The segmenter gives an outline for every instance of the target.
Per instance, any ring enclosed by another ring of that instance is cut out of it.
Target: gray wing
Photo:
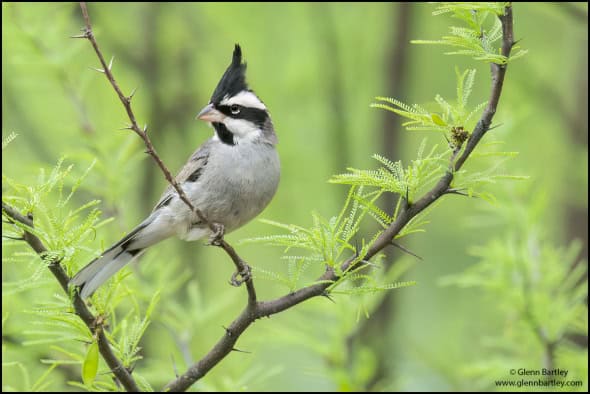
[[[180,185],[186,181],[195,182],[202,174],[207,164],[213,140],[208,140],[196,150],[179,172],[175,178],[177,183]],[[155,211],[164,206],[168,205],[177,193],[175,189],[170,184],[164,192],[155,207],[153,211]]]

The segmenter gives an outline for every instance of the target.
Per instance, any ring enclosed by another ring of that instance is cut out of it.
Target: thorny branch
[[[235,280],[235,274],[232,278],[232,283],[237,286],[246,281],[246,286],[250,300],[256,300],[256,295],[251,275],[249,275],[249,266],[237,255],[235,251],[227,242],[223,240],[223,227],[219,228],[219,224],[213,223],[207,220],[203,213],[192,204],[176,180],[165,165],[157,153],[147,133],[147,125],[142,129],[139,127],[134,113],[132,109],[131,102],[135,92],[132,92],[128,97],[124,94],[116,81],[112,72],[112,60],[107,64],[94,35],[89,16],[86,3],[81,1],[80,4],[85,23],[84,33],[72,38],[83,38],[89,40],[102,66],[98,71],[105,74],[124,107],[131,123],[126,128],[135,132],[143,141],[146,147],[146,153],[150,155],[155,161],[161,170],[169,184],[175,189],[181,199],[199,218],[202,222],[207,223],[215,237],[211,244],[220,247],[229,255],[237,269],[237,274],[242,276],[242,280]]]
[[[130,373],[119,359],[115,355],[101,325],[97,324],[98,320],[92,313],[78,294],[73,294],[73,305],[75,312],[83,321],[96,338],[100,353],[116,378],[127,391],[132,392],[139,392],[140,390]],[[2,214],[12,223],[18,222],[32,229],[33,227],[33,217],[30,215],[24,216],[13,207],[3,202],[2,203]],[[68,283],[70,279],[66,272],[60,263],[60,259],[56,257],[51,257],[48,263],[48,267],[60,284],[63,290],[68,294]],[[47,254],[47,249],[39,238],[31,232],[24,230],[24,240],[43,260],[48,259]]]
[[[82,35],[74,36],[71,38],[84,38],[89,40],[93,47],[102,66],[102,69],[97,69],[97,71],[104,73],[117,94],[125,109],[131,123],[127,128],[135,132],[143,141],[147,148],[146,153],[152,156],[163,173],[166,179],[174,188],[184,203],[194,212],[195,208],[185,194],[162,161],[158,155],[150,139],[147,134],[147,126],[141,129],[138,124],[134,113],[131,104],[135,91],[128,96],[126,97],[117,83],[112,72],[112,59],[108,66],[103,55],[94,36],[85,2],[80,2],[80,5],[86,26]]]

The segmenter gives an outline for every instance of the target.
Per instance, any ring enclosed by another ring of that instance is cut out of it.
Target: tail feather
[[[98,287],[99,287],[128,263],[138,256],[149,246],[160,241],[168,236],[159,230],[158,226],[149,226],[154,223],[154,218],[148,218],[123,238],[107,250],[99,257],[92,261],[78,272],[69,282],[70,286],[76,286],[80,288],[80,297],[86,298],[94,293]]]
[[[80,297],[86,298],[94,293],[98,287],[99,287],[128,263],[141,253],[144,249],[137,249],[129,251],[124,250],[120,245],[110,250],[90,263],[71,279],[70,285],[80,286]]]

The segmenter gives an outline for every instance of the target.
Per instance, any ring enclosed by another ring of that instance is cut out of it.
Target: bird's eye
[[[236,115],[240,113],[240,107],[238,105],[234,104],[232,106],[231,104],[230,110],[232,114]]]

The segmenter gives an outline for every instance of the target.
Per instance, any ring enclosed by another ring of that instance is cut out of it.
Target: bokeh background
[[[502,172],[529,176],[529,180],[485,185],[497,202],[449,196],[432,210],[426,232],[409,237],[402,243],[424,259],[418,262],[396,250],[386,250],[387,259],[408,267],[401,279],[418,281],[416,286],[392,291],[371,299],[370,318],[364,317],[363,303],[351,296],[311,300],[293,309],[255,323],[238,342],[238,347],[250,353],[233,353],[195,387],[200,390],[442,390],[493,389],[493,376],[476,379],[464,367],[497,355],[485,338],[500,337],[507,331],[506,316],[496,308],[495,300],[478,287],[443,286],[442,278],[459,273],[478,261],[469,248],[518,230],[525,220],[553,244],[565,246],[577,239],[581,246],[576,260],[586,265],[588,235],[587,4],[514,4],[515,36],[528,55],[510,64],[492,138],[504,141],[504,150],[520,152],[517,157],[503,164]],[[400,119],[388,112],[368,107],[376,95],[389,96],[410,103],[432,103],[436,94],[455,97],[455,66],[478,68],[472,104],[486,100],[489,88],[489,66],[466,58],[444,56],[445,48],[409,44],[410,39],[439,39],[453,21],[447,16],[432,16],[432,4],[349,3],[341,4],[175,3],[91,3],[88,8],[97,39],[107,59],[114,55],[113,72],[125,93],[137,88],[133,105],[140,124],[147,124],[154,146],[172,171],[178,170],[195,148],[211,135],[211,129],[193,118],[208,100],[230,58],[233,45],[240,42],[248,65],[248,82],[270,109],[278,135],[283,177],[276,197],[260,217],[307,226],[314,210],[328,217],[338,213],[347,188],[326,182],[349,167],[374,168],[373,152],[404,162],[414,157],[422,139],[445,145],[441,134],[404,131]],[[97,162],[75,199],[77,204],[99,197],[103,216],[116,219],[98,230],[85,257],[119,238],[149,213],[166,183],[135,134],[118,130],[128,122],[124,110],[104,76],[90,68],[100,67],[88,41],[68,38],[79,33],[83,23],[77,3],[2,3],[2,134],[19,134],[2,154],[3,174],[26,184],[36,182],[40,168],[51,169],[63,155],[81,175],[95,158]],[[147,253],[125,281],[146,299],[159,288],[164,296],[142,341],[143,357],[136,368],[156,389],[208,350],[245,303],[245,291],[226,285],[234,267],[220,250],[170,239]],[[52,357],[51,344],[39,343],[32,328],[40,317],[30,311],[60,289],[48,274],[35,286],[3,294],[3,387],[22,391],[48,368],[39,360]],[[254,244],[238,245],[239,253],[253,265],[268,270],[285,271],[280,249]],[[66,381],[79,380],[79,366],[63,366],[51,372],[49,390],[73,390]],[[254,222],[226,237],[234,245],[241,239],[278,232],[264,223]],[[34,262],[18,265],[3,262],[3,281],[22,281],[35,272]],[[260,276],[256,282],[261,299],[285,294],[286,289]],[[587,337],[577,339],[586,353]],[[587,383],[587,364],[584,376],[573,376]],[[497,214],[511,208],[514,215]],[[507,359],[512,349],[502,350]]]

